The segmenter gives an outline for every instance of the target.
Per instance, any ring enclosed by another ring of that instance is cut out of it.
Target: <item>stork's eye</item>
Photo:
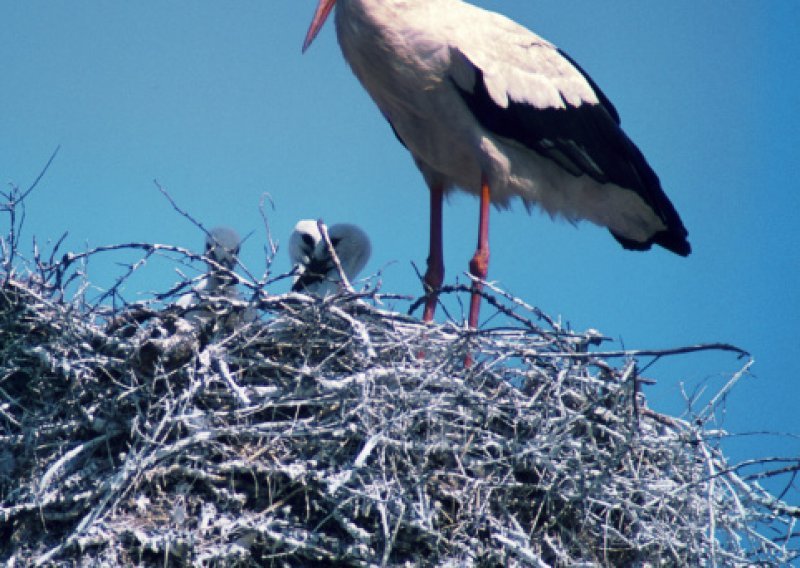
[[[341,241],[342,240],[341,237],[336,237],[338,238],[331,238],[331,243],[334,248],[336,248]]]
[[[311,235],[307,234],[302,234],[302,238],[305,245],[309,247],[313,248],[315,243]]]

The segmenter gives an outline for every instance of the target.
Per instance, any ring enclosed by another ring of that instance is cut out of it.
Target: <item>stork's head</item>
[[[210,230],[206,237],[205,250],[205,256],[222,266],[230,270],[235,267],[240,249],[241,240],[237,232],[232,229],[225,227],[217,227]],[[213,271],[215,267],[209,265],[209,269]]]
[[[303,45],[302,51],[305,52],[311,44],[319,32],[333,8],[337,0],[320,0],[309,28]]]
[[[306,219],[298,222],[295,226],[288,243],[288,252],[293,265],[302,269],[310,263],[318,244],[323,240],[318,228],[317,221]]]
[[[323,295],[335,292],[340,282],[333,259],[321,234],[318,222],[313,220],[302,220],[297,223],[289,240],[288,250],[295,272],[293,291],[306,291]],[[348,279],[354,278],[365,266],[371,254],[371,245],[368,237],[359,227],[349,224],[335,224],[328,229],[328,235],[344,272]]]

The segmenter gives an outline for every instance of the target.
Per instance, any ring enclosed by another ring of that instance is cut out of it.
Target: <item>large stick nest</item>
[[[7,565],[52,564],[332,565],[569,566],[785,563],[797,556],[797,534],[791,534],[798,512],[736,475],[701,422],[688,423],[648,409],[634,360],[623,358],[618,368],[591,352],[596,336],[528,325],[470,333],[454,325],[426,325],[353,295],[323,300],[302,295],[261,296],[249,303],[221,298],[208,303],[209,313],[189,318],[180,309],[116,311],[111,318],[92,318],[81,306],[60,300],[38,281],[5,278],[0,297],[0,558]],[[241,316],[247,308],[260,316],[247,324]],[[468,352],[476,359],[470,367],[463,365]]]

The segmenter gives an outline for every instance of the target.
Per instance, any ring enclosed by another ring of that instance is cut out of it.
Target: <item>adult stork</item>
[[[423,318],[432,320],[444,274],[442,246],[442,204],[444,195],[458,187],[481,198],[477,249],[468,266],[474,279],[468,320],[471,327],[478,325],[481,283],[487,275],[489,259],[489,203],[505,209],[512,197],[519,197],[528,208],[535,203],[554,217],[560,216],[574,222],[584,218],[608,229],[626,250],[649,250],[654,243],[684,257],[690,253],[686,228],[641,152],[621,129],[619,116],[613,105],[589,76],[560,49],[506,17],[456,0],[320,0],[303,45],[303,52],[309,47],[336,3],[336,32],[345,59],[392,127],[398,139],[410,151],[430,190],[430,248],[424,281],[429,291]]]
[[[341,274],[321,234],[318,222],[313,220],[301,220],[296,225],[289,239],[288,251],[293,266],[297,273],[293,282],[292,291],[303,291],[323,296],[334,294],[342,288],[343,284]],[[343,223],[330,226],[328,233],[329,239],[338,259],[343,274],[348,281],[356,277],[365,266],[371,254],[371,245],[368,237],[363,230],[352,224]]]

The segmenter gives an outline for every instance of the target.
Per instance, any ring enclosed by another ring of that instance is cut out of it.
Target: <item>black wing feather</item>
[[[613,236],[627,249],[648,250],[654,242],[684,257],[692,250],[686,239],[688,234],[674,207],[662,189],[657,175],[649,165],[641,152],[620,127],[620,120],[615,108],[590,77],[563,52],[559,52],[580,72],[594,90],[600,104],[585,103],[575,107],[565,102],[565,108],[539,108],[510,98],[506,108],[497,105],[489,93],[482,70],[473,64],[475,80],[472,90],[461,88],[456,81],[452,81],[468,108],[483,127],[500,136],[514,140],[545,157],[553,160],[574,176],[587,175],[599,183],[612,183],[637,193],[663,221],[668,228],[645,242],[633,241],[612,232]]]
[[[319,259],[313,257],[303,272],[295,282],[292,287],[292,292],[300,292],[305,290],[309,287],[313,285],[327,280],[327,275],[333,267],[332,261],[328,258]]]

